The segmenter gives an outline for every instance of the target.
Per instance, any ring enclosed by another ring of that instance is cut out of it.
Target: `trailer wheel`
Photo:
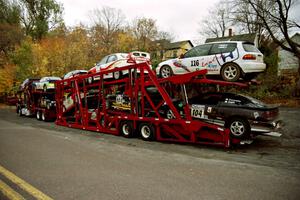
[[[119,125],[119,133],[123,136],[127,138],[130,138],[134,136],[133,123],[130,121],[122,121]]]
[[[140,123],[139,130],[139,131],[143,140],[150,141],[155,139],[155,128],[152,124],[146,123],[142,123],[141,125]]]
[[[36,114],[36,118],[37,120],[41,120],[41,115],[40,111],[37,111]]]
[[[20,107],[19,107],[17,112],[20,117],[23,116],[22,112],[22,108]]]
[[[41,117],[42,121],[46,121],[44,122],[48,121],[47,117],[44,111],[41,112]]]

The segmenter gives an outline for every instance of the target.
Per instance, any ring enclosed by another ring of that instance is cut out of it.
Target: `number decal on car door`
[[[191,116],[195,118],[205,118],[204,115],[205,106],[203,105],[192,105],[191,112]]]
[[[191,60],[191,64],[192,68],[194,66],[199,66],[199,60]]]

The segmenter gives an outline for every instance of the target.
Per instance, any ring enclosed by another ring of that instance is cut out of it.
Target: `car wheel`
[[[171,109],[168,109],[166,112],[166,118],[169,119],[175,119],[175,117]]]
[[[43,87],[43,91],[46,92],[47,90],[47,85],[44,85]]]
[[[127,138],[130,138],[134,136],[133,123],[130,121],[122,121],[119,126],[119,131],[121,135]]]
[[[141,125],[140,123],[139,130],[140,134],[143,140],[150,141],[155,139],[155,129],[153,125],[148,123],[142,123]]]
[[[170,66],[166,65],[165,65],[161,67],[160,72],[160,77],[165,78],[167,78],[173,75],[173,72]]]
[[[231,63],[227,63],[229,64],[225,64],[222,68],[221,71],[221,75],[223,80],[232,82],[237,81],[240,77],[241,72],[239,66],[235,65],[237,64]]]
[[[88,83],[91,84],[93,83],[93,77],[88,77]]]
[[[233,119],[229,120],[227,128],[228,127],[230,129],[230,133],[232,137],[242,139],[242,138],[246,138],[249,135],[250,131],[250,126],[248,121],[244,119],[238,118],[231,118]]]
[[[121,77],[122,79],[122,72],[120,71],[116,71],[114,72],[113,73],[113,78],[116,80],[120,79]]]
[[[243,79],[246,81],[250,81],[255,78],[258,74],[256,73],[248,73],[244,75]]]

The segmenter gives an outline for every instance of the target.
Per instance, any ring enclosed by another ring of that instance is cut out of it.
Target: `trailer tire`
[[[119,133],[124,137],[128,138],[132,138],[134,135],[133,123],[130,121],[121,121],[119,125]]]
[[[36,118],[37,120],[41,120],[41,115],[40,111],[37,111],[36,114]]]
[[[18,112],[17,112],[20,117],[22,117],[23,116],[21,107],[19,107],[18,110]]]
[[[139,130],[140,134],[143,140],[150,141],[154,140],[156,136],[155,132],[155,128],[152,124],[148,123],[142,123],[141,125],[140,123]]]
[[[49,121],[48,120],[48,119],[44,111],[42,111],[41,114],[41,120],[45,122]]]

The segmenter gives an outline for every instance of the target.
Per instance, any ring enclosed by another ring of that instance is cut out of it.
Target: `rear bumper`
[[[262,135],[271,136],[279,137],[283,134],[279,133],[279,132],[283,126],[284,125],[282,120],[278,119],[270,122],[252,122],[251,127],[251,132],[258,135]]]
[[[266,64],[264,63],[250,62],[246,62],[248,63],[242,63],[244,64],[240,65],[241,68],[244,73],[249,73],[262,72],[266,70]]]

